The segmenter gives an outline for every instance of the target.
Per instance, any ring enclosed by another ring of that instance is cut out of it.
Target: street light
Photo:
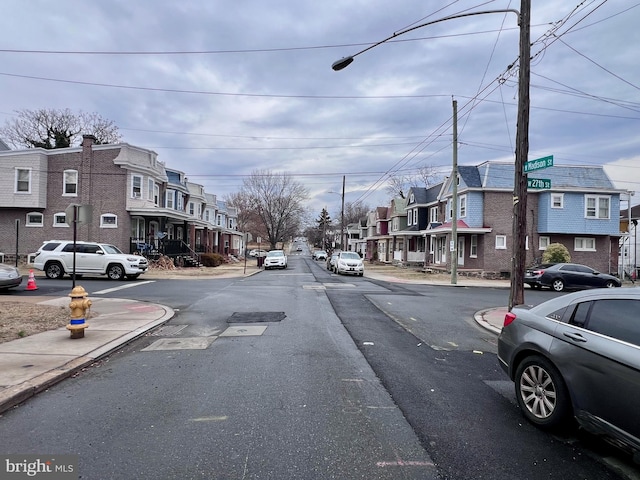
[[[513,9],[501,9],[472,12],[448,16],[443,18],[421,24],[396,32],[392,35],[350,56],[342,58],[332,64],[332,69],[336,71],[344,69],[354,61],[355,57],[392,39],[417,29],[445,21],[471,16],[498,13],[514,13],[518,16],[520,29],[519,44],[519,57],[520,61],[518,95],[518,105],[513,202],[513,223],[512,227],[513,245],[513,253],[511,269],[511,287],[508,307],[510,311],[514,305],[524,303],[524,285],[526,224],[527,176],[524,172],[524,166],[528,156],[529,142],[529,117],[530,57],[530,20],[531,0],[521,0],[521,7],[520,11]]]

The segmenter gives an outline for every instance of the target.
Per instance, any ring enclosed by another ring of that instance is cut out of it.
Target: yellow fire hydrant
[[[71,308],[70,322],[66,327],[71,333],[71,337],[72,339],[84,337],[84,329],[88,327],[88,323],[86,321],[87,310],[91,307],[92,302],[85,297],[89,296],[82,286],[75,286],[69,295],[72,300],[69,305],[70,310]]]

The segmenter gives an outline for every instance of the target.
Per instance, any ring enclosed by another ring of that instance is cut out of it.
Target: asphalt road
[[[526,424],[513,399],[513,387],[496,363],[494,335],[481,329],[471,320],[475,310],[507,304],[508,290],[398,285],[330,274],[323,263],[291,255],[288,270],[262,272],[246,279],[135,282],[137,286],[103,295],[139,299],[169,305],[179,312],[169,324],[0,417],[0,453],[79,453],[81,478],[348,479],[440,478],[445,479],[603,479],[638,478],[623,456],[575,430],[552,436]],[[220,337],[229,325],[245,329],[267,327],[262,335]],[[97,292],[114,283],[85,279],[85,287]],[[43,281],[39,289],[57,289],[68,293],[67,286]],[[528,302],[537,295],[547,298],[552,292],[528,292]]]

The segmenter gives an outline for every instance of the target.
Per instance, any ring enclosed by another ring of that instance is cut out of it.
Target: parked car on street
[[[364,265],[362,259],[358,253],[349,251],[344,252],[340,252],[336,260],[335,271],[339,274],[349,274],[363,276],[364,272]]]
[[[267,255],[267,251],[259,249],[253,249],[249,251],[249,256],[254,257],[264,257]]]
[[[314,251],[312,255],[313,260],[327,260],[327,252],[323,250],[317,250],[319,251]]]
[[[114,245],[95,242],[85,242],[77,241],[75,245],[75,268],[76,274],[89,274],[104,275],[113,280],[134,279],[148,270],[148,261],[144,256],[124,253]],[[35,269],[44,271],[47,277],[53,279],[63,278],[64,275],[72,275],[74,262],[74,241],[53,240],[44,242],[37,252],[33,265]]]
[[[543,287],[547,287],[557,291],[562,291],[566,289],[574,289],[597,288],[605,287],[610,288],[621,286],[621,282],[617,277],[599,272],[587,266],[573,263],[558,263],[556,264],[543,264],[526,270],[524,279],[524,283],[529,285],[532,289],[540,289]]]
[[[22,280],[22,276],[17,268],[13,266],[2,263],[0,266],[0,290],[4,290],[17,287],[21,284]]]
[[[326,266],[327,264],[327,270],[328,270],[332,272],[336,272],[336,264],[338,256],[340,252],[333,252],[327,259]]]
[[[273,268],[278,268],[287,269],[287,258],[283,250],[270,250],[267,254],[264,260],[264,266],[265,270]]]
[[[504,325],[498,340],[498,357],[500,365],[514,383],[517,401],[525,417],[536,426],[551,429],[573,418],[587,431],[602,436],[614,444],[640,456],[640,411],[637,406],[640,392],[640,289],[635,288],[619,289],[597,289],[563,295],[536,306],[516,306],[505,317]]]

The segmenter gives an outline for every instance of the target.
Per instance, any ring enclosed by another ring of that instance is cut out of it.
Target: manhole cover
[[[232,316],[227,319],[227,323],[256,323],[275,322],[279,322],[283,320],[286,316],[284,312],[234,312]]]

